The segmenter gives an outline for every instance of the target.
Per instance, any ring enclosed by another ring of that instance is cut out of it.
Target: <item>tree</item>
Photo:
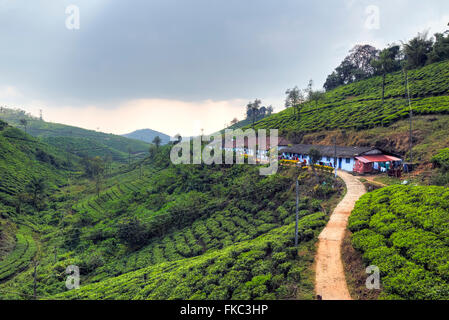
[[[156,149],[160,149],[159,148],[161,144],[161,138],[158,136],[157,136],[153,139],[152,143],[156,146]]]
[[[151,160],[154,159],[154,158],[157,153],[157,149],[155,145],[153,144],[151,144],[148,151],[149,151],[149,157]]]
[[[371,63],[375,70],[375,74],[382,75],[382,106],[384,102],[385,92],[385,88],[386,74],[392,72],[399,70],[401,67],[400,62],[398,58],[400,51],[400,47],[396,45],[394,46],[390,46],[389,48],[383,49],[380,53],[378,58],[371,61]]]
[[[428,38],[427,32],[422,33],[418,33],[418,35],[407,43],[402,46],[404,51],[406,62],[406,68],[411,69],[418,68],[423,66],[427,63],[428,59],[428,55],[429,55],[432,49],[433,45],[433,40]]]
[[[317,173],[315,169],[315,165],[322,157],[321,153],[316,149],[315,148],[311,148],[309,151],[309,157],[312,170],[315,176],[316,176],[317,182],[318,184],[318,177]]]
[[[43,177],[39,177],[33,176],[30,181],[26,186],[25,189],[30,196],[32,200],[33,207],[38,210],[38,205],[41,200],[43,199],[46,194],[47,187],[47,183]]]
[[[328,75],[328,76],[323,86],[326,91],[329,91],[334,89],[344,84],[343,79],[341,79],[340,75],[335,71]]]
[[[257,99],[256,98],[254,102],[249,102],[247,105],[247,117],[252,119],[252,124],[253,126],[255,122],[257,117],[259,114],[259,109],[261,104],[261,100]]]
[[[325,94],[323,91],[317,90],[319,91],[314,91],[313,88],[313,80],[310,80],[308,86],[306,90],[307,94],[307,100],[310,101],[314,101],[316,106],[318,105],[319,101],[323,100],[325,98]]]
[[[353,78],[352,82],[361,80],[370,77],[374,75],[374,69],[371,64],[371,61],[377,57],[380,51],[374,47],[370,45],[357,45],[350,51],[350,55],[346,59],[354,68],[353,75],[352,73]]]
[[[267,108],[267,115],[269,116],[273,113],[273,109],[272,105],[269,105]]]
[[[234,125],[238,123],[239,122],[237,118],[235,118],[231,121],[231,125]]]
[[[374,59],[377,58],[379,51],[374,47],[370,45],[356,45],[352,50],[351,48],[350,53],[335,70],[332,74],[327,77],[324,87],[327,91],[331,90],[339,86],[362,80],[370,77],[374,75],[374,69],[370,62]]]
[[[101,187],[103,176],[105,169],[105,164],[103,160],[98,156],[90,160],[92,175],[93,179],[94,177],[97,196],[98,198],[100,195]]]
[[[140,221],[136,217],[124,220],[118,225],[118,237],[121,241],[125,243],[133,250],[137,249],[141,247],[146,244],[147,236],[147,231],[144,224]]]
[[[16,212],[17,214],[21,214],[22,212],[22,207],[25,202],[27,202],[28,198],[27,194],[23,192],[19,192],[15,197],[15,202]]]
[[[20,119],[20,123],[24,128],[25,134],[27,131],[27,123],[28,123],[26,119]]]
[[[290,107],[294,108],[296,119],[299,120],[299,114],[301,107],[305,100],[303,92],[296,86],[294,88],[290,89],[287,90],[285,94],[287,95],[285,102],[285,106],[286,108],[290,108]]]
[[[433,63],[443,61],[449,59],[449,34],[446,37],[445,34],[437,33],[433,36],[435,37],[435,42],[431,51],[428,56],[428,61],[429,63]],[[449,31],[448,32],[445,33],[449,33]]]

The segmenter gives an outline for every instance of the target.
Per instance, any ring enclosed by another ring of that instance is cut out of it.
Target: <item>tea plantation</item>
[[[349,221],[349,228],[353,232],[352,241],[354,248],[362,252],[366,265],[376,265],[380,270],[383,292],[380,298],[387,299],[407,299],[411,300],[436,299],[449,299],[449,188],[430,186],[425,187],[417,186],[390,186],[365,195],[358,201]]]
[[[31,226],[39,239],[40,245],[37,294],[39,298],[72,298],[72,294],[58,296],[65,291],[66,266],[79,265],[83,291],[77,290],[78,298],[100,297],[110,299],[145,298],[152,299],[181,298],[215,299],[221,297],[246,299],[261,298],[313,298],[313,283],[311,267],[315,250],[314,246],[318,233],[327,221],[327,214],[322,207],[332,198],[338,198],[343,190],[331,175],[320,173],[320,181],[336,187],[325,193],[315,193],[305,188],[301,194],[300,209],[300,248],[293,248],[295,195],[293,186],[295,173],[286,169],[276,175],[268,177],[260,176],[257,166],[246,165],[224,166],[176,166],[167,161],[169,146],[161,148],[154,159],[133,164],[130,168],[105,179],[100,195],[95,195],[94,183],[86,180],[64,187],[50,197],[51,205],[22,220]],[[28,299],[33,287],[32,268],[25,269],[0,283],[1,297],[5,299]],[[317,178],[306,172],[302,182],[306,184]],[[20,254],[14,251],[5,259],[11,259]],[[208,287],[201,291],[206,282]],[[115,293],[109,292],[110,285]],[[210,269],[216,270],[208,275]]]
[[[338,128],[342,129],[351,128],[360,130],[380,126],[387,126],[409,115],[409,106],[406,94],[403,72],[397,72],[386,75],[385,101],[382,105],[381,93],[382,89],[382,77],[376,77],[339,87],[326,93],[324,99],[318,103],[312,101],[304,103],[297,119],[294,109],[290,108],[263,119],[255,124],[254,128],[276,129],[302,131],[317,131]],[[435,63],[419,69],[408,71],[408,77],[413,113],[417,115],[438,114],[449,114],[449,61]]]

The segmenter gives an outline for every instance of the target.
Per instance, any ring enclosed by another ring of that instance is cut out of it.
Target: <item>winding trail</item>
[[[343,265],[341,258],[341,251],[342,243],[347,225],[348,219],[354,207],[355,203],[366,191],[364,185],[355,176],[343,171],[339,171],[338,174],[345,182],[347,189],[346,195],[334,210],[327,225],[319,236],[318,248],[315,259],[315,269],[316,273],[315,284],[316,295],[320,295],[323,300],[351,300],[345,277]]]

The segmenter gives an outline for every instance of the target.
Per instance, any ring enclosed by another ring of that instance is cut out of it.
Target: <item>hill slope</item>
[[[166,144],[170,142],[170,136],[160,132],[154,130],[148,129],[140,129],[142,130],[137,130],[131,133],[121,135],[123,136],[132,139],[143,141],[148,143],[152,143],[153,139],[157,136],[161,139],[161,143],[162,145]]]
[[[65,184],[69,169],[76,168],[76,158],[72,158],[71,162],[67,161],[67,154],[47,145],[17,129],[8,125],[0,120],[0,174],[1,178],[0,183],[0,213],[3,217],[14,216],[16,213],[15,207],[18,200],[16,197],[19,193],[24,192],[25,187],[33,177],[44,177],[47,183],[52,187],[60,186]]]
[[[292,245],[292,231],[294,227],[294,192],[292,188],[294,172],[286,171],[271,177],[260,177],[257,166],[241,165],[227,167],[217,166],[174,166],[168,159],[170,147],[164,145],[154,159],[135,164],[134,170],[115,175],[105,180],[99,198],[94,193],[95,182],[84,181],[55,193],[52,205],[44,212],[36,214],[36,220],[41,222],[36,227],[41,245],[42,257],[39,270],[38,296],[44,298],[65,292],[65,268],[69,265],[80,266],[82,289],[79,298],[107,298],[111,299],[140,298],[159,299],[181,297],[202,299],[223,297],[254,298],[313,298],[313,285],[311,269],[316,238],[327,219],[326,210],[330,199],[338,198],[343,191],[340,184],[335,182],[333,176],[319,175],[326,186],[336,186],[310,191],[303,187],[300,205],[301,256]],[[31,268],[0,285],[0,292],[7,292],[2,297],[6,299],[26,297],[32,289]],[[317,178],[309,173],[303,177],[304,185]],[[76,298],[74,291],[56,298]],[[143,292],[139,291],[146,285],[150,286]],[[75,192],[83,188],[86,192]],[[161,278],[160,269],[165,272]],[[61,216],[60,210],[67,212]]]
[[[101,156],[110,155],[117,161],[125,162],[128,158],[128,153],[146,153],[148,150],[148,144],[142,141],[131,139],[117,135],[109,134],[62,124],[46,122],[31,116],[20,110],[15,110],[6,108],[2,108],[0,112],[0,117],[10,124],[23,130],[26,128],[19,122],[23,119],[27,121],[26,130],[28,134],[42,139],[49,144],[53,144],[58,147],[79,155],[83,155],[88,153]]]
[[[382,106],[381,97],[381,77],[376,77],[337,88],[325,94],[325,98],[318,103],[308,102],[304,104],[297,119],[292,108],[287,109],[255,123],[254,128],[280,129],[286,132],[291,131],[309,132],[339,128],[340,129],[355,129],[359,130],[371,128],[378,126],[387,126],[409,115],[409,106],[405,94],[404,78],[401,71],[386,75],[385,102]],[[414,115],[449,114],[449,61],[428,65],[420,69],[409,71],[409,84],[413,111]]]

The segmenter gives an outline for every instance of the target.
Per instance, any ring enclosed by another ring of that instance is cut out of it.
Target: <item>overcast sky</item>
[[[355,44],[370,44],[381,47],[391,43],[409,39],[420,31],[441,32],[449,28],[449,0],[413,1],[400,0],[378,1],[337,0],[321,1],[281,0],[139,0],[128,1],[110,0],[57,1],[51,0],[0,0],[0,104],[24,109],[36,115],[41,108],[46,120],[65,123],[87,128],[120,134],[143,128],[150,128],[171,134],[195,135],[202,128],[207,132],[213,132],[222,128],[235,117],[242,119],[247,101],[260,97],[265,105],[272,104],[277,112],[282,109],[285,90],[296,85],[305,87],[309,79],[313,79],[316,89],[321,88],[326,77],[339,63]],[[65,12],[68,5],[76,5],[79,9],[79,29],[68,29],[67,24],[74,26],[73,11]]]

